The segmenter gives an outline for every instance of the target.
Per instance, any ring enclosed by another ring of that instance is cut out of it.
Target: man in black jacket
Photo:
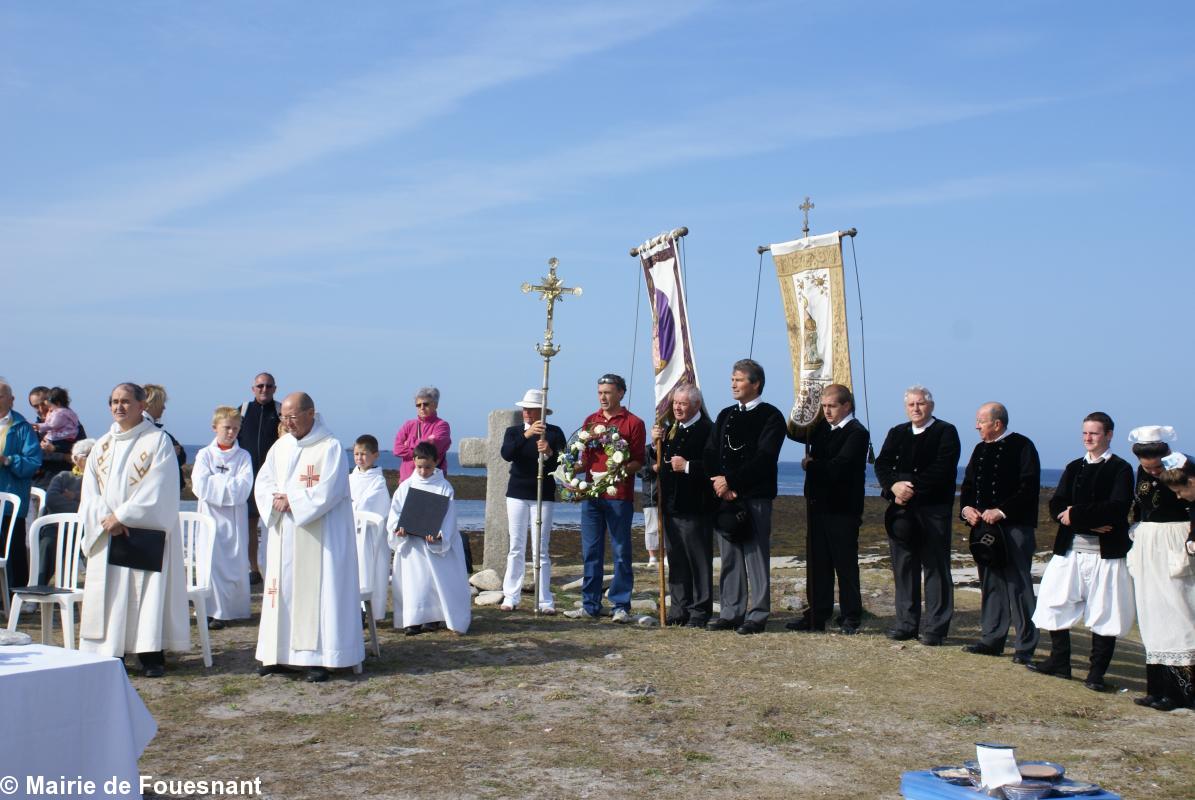
[[[721,614],[707,625],[708,630],[733,630],[744,635],[763,633],[770,613],[770,541],[772,504],[777,492],[777,464],[785,433],[785,419],[779,409],[760,400],[765,381],[764,369],[752,359],[741,359],[732,366],[731,393],[736,402],[720,412],[707,441],[703,456],[706,472],[715,493],[727,511],[744,510],[749,521],[741,530],[725,530],[722,522],[716,522],[721,558],[720,592]],[[733,512],[726,519],[736,518]]]
[[[807,589],[809,608],[803,617],[786,625],[787,629],[799,631],[823,631],[833,613],[835,576],[838,582],[840,615],[837,621],[843,634],[858,633],[863,612],[858,567],[858,538],[862,515],[869,432],[854,416],[853,396],[848,388],[839,384],[830,384],[823,389],[821,397],[821,415],[807,431],[789,426],[788,437],[809,446],[801,464],[805,470],[805,494],[808,512],[807,555]]]
[[[1008,411],[1002,404],[990,401],[977,410],[975,427],[981,440],[974,449],[965,471],[960,490],[960,517],[972,529],[983,524],[998,526],[1003,536],[1003,557],[1000,563],[978,565],[981,588],[981,639],[962,648],[965,652],[993,656],[1002,656],[1010,625],[1016,628],[1013,662],[1028,664],[1037,645],[1038,632],[1031,619],[1035,605],[1031,569],[1036,543],[1035,534],[1040,493],[1040,462],[1035,446],[1027,437],[1008,430]]]
[[[1033,623],[1051,633],[1051,655],[1047,660],[1025,665],[1033,671],[1069,679],[1071,675],[1070,646],[1070,627],[1082,619],[1092,633],[1090,668],[1084,685],[1095,691],[1105,691],[1104,676],[1112,658],[1117,638],[1133,627],[1135,612],[1132,583],[1125,560],[1131,545],[1128,517],[1134,494],[1133,470],[1128,462],[1109,451],[1114,428],[1113,421],[1105,412],[1093,412],[1084,418],[1081,436],[1086,455],[1069,463],[1049,504],[1051,516],[1060,521],[1051,559],[1042,577]]]
[[[959,436],[954,426],[933,416],[934,402],[931,392],[919,384],[906,390],[904,400],[909,422],[895,426],[889,432],[874,465],[885,498],[890,501],[885,517],[894,576],[896,623],[887,635],[898,642],[918,637],[927,647],[940,645],[948,633],[953,611],[953,583],[951,575],[951,540],[952,512],[960,450]],[[921,610],[923,572],[925,605],[924,617]]]
[[[261,468],[266,455],[277,440],[280,421],[280,403],[275,400],[276,382],[271,374],[263,372],[257,375],[251,387],[255,398],[241,405],[242,426],[237,438],[239,446],[249,452],[255,480]],[[258,562],[259,518],[256,505],[250,496],[249,505],[249,540],[250,582],[255,585],[263,582]]]
[[[666,430],[657,425],[652,430],[652,441],[662,441],[662,456],[659,475],[659,506],[662,511],[665,549],[668,555],[668,582],[672,608],[666,619],[667,624],[704,628],[712,615],[712,514],[717,502],[703,465],[703,452],[713,425],[702,411],[703,401],[700,390],[693,384],[682,384],[673,390],[671,401],[674,423]],[[654,462],[647,467],[654,469]]]

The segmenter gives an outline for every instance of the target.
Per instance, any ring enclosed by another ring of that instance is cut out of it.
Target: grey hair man
[[[1028,437],[1008,430],[1009,416],[1005,405],[990,401],[977,410],[975,426],[981,440],[975,447],[966,468],[959,495],[960,517],[972,530],[972,535],[988,535],[1001,543],[992,560],[978,562],[981,590],[981,635],[979,641],[963,646],[964,652],[993,656],[1002,655],[1010,627],[1016,627],[1013,662],[1029,665],[1040,635],[1032,620],[1035,607],[1035,598],[1030,570],[1036,543],[1035,537],[1040,491],[1040,460],[1035,447]]]
[[[952,510],[961,445],[956,427],[934,416],[934,397],[928,388],[916,384],[904,392],[904,409],[909,421],[890,428],[874,465],[882,490],[882,496],[890,501],[885,516],[895,583],[895,624],[886,635],[899,642],[917,637],[927,646],[939,646],[947,636],[953,613],[953,583],[950,570]]]

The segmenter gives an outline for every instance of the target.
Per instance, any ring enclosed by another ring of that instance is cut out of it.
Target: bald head
[[[1008,413],[1006,407],[997,402],[989,402],[981,406],[977,412],[975,427],[979,434],[982,441],[989,442],[997,441],[1007,430],[1008,422]]]
[[[311,397],[303,392],[293,392],[284,399],[281,405],[281,421],[285,430],[297,439],[303,439],[311,430],[314,424],[315,406]]]

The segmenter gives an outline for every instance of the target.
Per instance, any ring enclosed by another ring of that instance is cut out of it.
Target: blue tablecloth
[[[930,771],[913,771],[902,774],[900,788],[902,797],[908,800],[977,800],[986,796],[969,786],[962,786],[951,784],[934,776]],[[1120,796],[1104,790],[1094,793],[1075,796],[1075,800],[1121,800]]]

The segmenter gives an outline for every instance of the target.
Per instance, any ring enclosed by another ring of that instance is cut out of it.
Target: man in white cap
[[[535,537],[537,514],[537,481],[540,474],[540,460],[544,461],[542,472],[543,482],[539,494],[542,498],[542,530],[538,531],[538,545],[539,571],[539,585],[536,598],[539,613],[555,615],[554,598],[550,588],[551,563],[548,550],[556,489],[552,473],[557,468],[558,456],[568,445],[561,427],[547,424],[543,417],[553,412],[544,406],[543,390],[529,389],[515,405],[521,409],[523,421],[506,429],[501,449],[502,458],[511,463],[506,499],[510,542],[503,588],[504,598],[499,610],[509,612],[518,608],[525,574],[526,551],[529,529]]]
[[[1128,437],[1139,463],[1135,483],[1132,537],[1133,545],[1127,557],[1127,566],[1134,583],[1137,618],[1145,651],[1146,671],[1146,696],[1134,698],[1136,704],[1164,711],[1190,706],[1193,698],[1191,675],[1195,659],[1195,574],[1191,573],[1187,544],[1191,531],[1190,504],[1178,496],[1160,480],[1177,434],[1170,426],[1143,426],[1133,430]]]
[[[1128,515],[1133,499],[1133,472],[1127,462],[1109,450],[1114,428],[1113,420],[1104,412],[1088,413],[1082,424],[1082,441],[1086,454],[1068,464],[1049,505],[1051,515],[1060,522],[1051,557],[1041,581],[1033,623],[1051,635],[1051,654],[1048,659],[1025,665],[1032,671],[1069,679],[1071,675],[1070,628],[1082,619],[1092,634],[1090,669],[1083,684],[1094,691],[1105,691],[1104,675],[1111,662],[1117,638],[1127,632],[1134,623],[1133,587],[1124,558],[1132,545],[1129,535]]]

